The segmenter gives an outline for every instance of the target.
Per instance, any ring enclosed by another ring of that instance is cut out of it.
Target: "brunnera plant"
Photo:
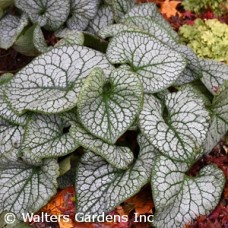
[[[153,226],[161,228],[182,227],[198,216],[210,213],[217,205],[224,187],[225,179],[222,171],[214,165],[207,165],[194,177],[187,175],[193,164],[216,145],[228,130],[228,66],[215,61],[199,58],[186,46],[180,44],[177,35],[159,13],[155,5],[151,3],[138,5],[134,5],[132,1],[119,0],[105,2],[113,8],[114,25],[104,26],[97,32],[99,37],[81,32],[78,45],[67,45],[65,41],[58,47],[52,48],[35,59],[15,75],[7,74],[0,78],[0,141],[1,145],[0,156],[0,213],[8,211],[15,213],[20,221],[23,213],[33,213],[45,205],[56,192],[58,187],[63,187],[74,183],[77,194],[77,213],[96,216],[110,211],[125,200],[137,193],[145,184],[150,183],[156,210]],[[120,140],[125,132],[133,132],[137,137],[138,152]],[[105,18],[98,13],[97,19],[99,26]],[[46,19],[40,19],[43,25],[51,26]],[[74,30],[68,31],[74,41]],[[39,20],[35,17],[30,20]]]

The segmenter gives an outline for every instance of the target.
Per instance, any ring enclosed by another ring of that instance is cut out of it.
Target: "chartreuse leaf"
[[[129,71],[120,69],[121,70],[113,70],[110,77],[106,78],[105,74],[101,68],[95,68],[85,82],[80,93],[77,106],[78,108],[79,119],[82,124],[90,133],[103,140],[109,143],[114,144],[121,135],[130,127],[141,110],[143,99],[143,92],[141,83],[135,74]]]
[[[186,65],[184,58],[178,53],[170,49],[168,46],[164,45],[150,35],[138,32],[122,32],[114,37],[109,44],[106,55],[109,60],[112,64],[128,64],[131,66],[131,70],[137,73],[138,76],[143,83],[144,89],[146,92],[153,93],[157,92],[166,88],[173,84],[177,79],[181,73],[184,69]]]
[[[203,100],[196,94],[193,91],[190,87],[187,87],[176,93],[170,93],[165,96],[165,107],[163,107],[160,101],[151,95],[146,95],[143,109],[139,117],[140,128],[151,143],[163,153],[169,157],[177,161],[184,161],[187,163],[191,163],[202,154],[202,147],[205,140],[207,131],[209,127],[209,114],[205,109]]]
[[[37,165],[42,162],[40,161],[45,158],[54,158],[58,157],[63,156],[76,150],[79,146],[67,131],[70,126],[69,122],[63,119],[56,115],[34,115],[28,123],[26,129],[24,138],[23,143],[21,147],[21,151],[23,155],[22,158],[31,164]]]
[[[218,94],[214,97],[211,109],[212,113],[212,120],[207,136],[206,140],[205,147],[206,152],[210,152],[213,148],[220,140],[226,133],[228,130],[228,81],[226,81],[223,86],[221,86]]]
[[[63,39],[57,42],[55,46],[57,47],[58,46],[71,45],[75,45],[75,44],[79,45],[83,45],[84,43],[84,34],[81,32],[76,31],[65,28],[65,29],[59,31],[55,33],[55,36]]]
[[[17,38],[28,23],[28,21],[27,16],[23,14],[22,16],[15,16],[8,14],[7,15],[0,19],[0,35],[1,33],[0,40],[0,48],[7,49],[11,47],[16,40]]]
[[[178,40],[178,35],[173,29],[171,26],[164,18],[159,12],[155,3],[147,3],[143,4],[139,4],[134,6],[124,17],[124,19],[130,17],[140,16],[143,17],[150,17],[152,21],[153,21],[161,25],[161,27],[166,29],[168,33],[172,36],[174,40]]]
[[[224,80],[228,80],[228,65],[223,63],[212,60],[206,59],[201,59],[200,62],[201,67],[203,76],[201,80],[211,93],[215,95],[220,86],[226,81]]]
[[[68,0],[15,0],[15,3],[18,8],[25,12],[29,15],[29,17],[34,24],[36,23],[40,25],[42,27],[44,27],[49,30],[53,31],[59,28],[66,20],[68,16],[70,8],[70,1]]]
[[[90,152],[86,152],[83,156],[77,170],[76,177],[77,205],[78,213],[97,215],[111,211],[115,207],[136,193],[149,181],[154,158],[157,152],[141,134],[138,139],[140,147],[140,152],[136,161],[130,166],[128,170],[118,170],[108,163],[101,157]]]
[[[21,145],[24,132],[24,128],[22,126],[14,124],[4,120],[0,119],[0,162],[2,159],[7,160],[17,160],[17,158],[19,154],[19,150]]]
[[[70,132],[73,138],[74,137],[78,144],[85,148],[85,149],[89,150],[102,157],[110,164],[117,168],[122,169],[127,169],[131,163],[132,163],[134,158],[133,154],[129,148],[125,147],[120,147],[115,145],[111,145],[106,143],[90,134],[81,127],[78,123],[74,122],[73,121],[70,131]]]
[[[82,31],[85,30],[88,25],[90,20],[92,20],[95,16],[98,10],[99,2],[99,0],[70,0],[71,4],[71,7],[70,16],[67,21],[67,25],[69,29]]]
[[[136,2],[136,0],[114,0],[112,1],[112,5],[114,12],[115,20],[118,21],[122,18],[123,18],[126,13],[129,12],[130,9],[133,8]]]
[[[156,209],[156,213],[154,219],[154,224],[156,227],[169,228],[182,228],[184,225],[189,223],[198,216],[208,214],[215,208],[219,201],[225,182],[224,173],[214,165],[209,165],[203,168],[196,177],[187,176],[185,172],[187,172],[189,167],[184,163],[175,162],[163,156],[159,156],[156,160],[152,173],[151,184],[152,185],[153,197]]]
[[[88,26],[88,31],[96,34],[99,30],[108,25],[113,24],[113,20],[114,20],[113,16],[113,12],[111,6],[108,6],[104,5],[98,10],[97,14],[93,20],[91,21],[90,22]]]
[[[57,178],[59,174],[58,168],[58,164],[56,160],[47,159],[42,162],[44,163],[40,166],[30,166],[24,163],[18,162],[3,164],[1,164],[0,169],[0,196],[1,200],[0,205],[0,212],[7,211],[13,212],[19,218],[17,219],[22,219],[22,213],[30,213],[38,211],[41,207],[45,205],[56,192],[57,186]]]
[[[59,113],[73,108],[77,102],[77,98],[84,80],[95,65],[104,69],[105,73],[109,74],[112,68],[113,68],[103,54],[97,51],[84,47],[74,45],[76,46],[66,46],[52,49],[52,50],[38,57],[19,72],[16,75],[7,85],[8,88],[7,95],[14,109],[21,114],[28,110],[47,113]]]

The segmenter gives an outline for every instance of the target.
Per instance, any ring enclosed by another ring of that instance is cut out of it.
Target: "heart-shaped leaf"
[[[114,37],[109,44],[106,55],[109,60],[112,64],[128,64],[131,66],[131,70],[137,73],[138,76],[143,83],[144,89],[147,92],[154,93],[164,89],[168,87],[174,83],[180,75],[184,69],[186,65],[184,58],[178,53],[172,50],[167,46],[162,44],[156,39],[147,34],[136,32],[122,32]]]
[[[226,81],[224,85],[220,88],[219,93],[214,97],[211,109],[212,111],[212,120],[207,136],[205,146],[205,150],[206,152],[210,152],[213,148],[227,132],[228,130],[228,81]]]
[[[215,95],[221,85],[227,80],[228,80],[228,65],[223,63],[212,60],[206,59],[201,59],[200,62],[202,72],[203,76],[201,80],[211,93]]]
[[[202,145],[204,142],[209,125],[209,114],[205,109],[203,100],[198,96],[194,92],[189,86],[176,93],[170,93],[165,96],[165,108],[160,102],[160,101],[151,95],[146,95],[143,109],[139,117],[140,128],[151,143],[163,153],[174,160],[180,161],[184,161],[187,163],[192,163],[201,155],[202,149]]]
[[[71,14],[67,21],[67,25],[69,29],[81,31],[85,30],[88,25],[90,20],[92,20],[95,16],[98,10],[99,2],[99,0],[70,0],[71,2]]]
[[[174,40],[178,40],[178,35],[173,29],[171,26],[164,18],[159,12],[155,3],[146,3],[144,4],[139,4],[134,6],[124,17],[125,18],[139,16],[146,17],[150,17],[152,21],[153,21],[161,25],[161,27],[165,28],[168,32],[173,38]]]
[[[125,70],[114,70],[108,80],[101,68],[95,68],[85,82],[81,90],[78,101],[78,117],[83,126],[92,134],[99,138],[100,138],[109,143],[114,144],[119,137],[130,127],[141,110],[143,99],[143,93],[140,81],[135,74]]]
[[[37,211],[49,201],[52,196],[56,193],[58,172],[58,164],[56,160],[50,160],[48,159],[43,162],[42,166],[29,166],[23,163],[18,162],[16,163],[1,164],[0,169],[0,196],[1,200],[0,205],[0,212],[7,211],[12,212],[17,215],[18,219],[23,219],[22,213],[33,213]]]
[[[55,158],[63,156],[76,150],[79,146],[67,131],[70,126],[69,122],[66,121],[59,117],[55,115],[34,115],[31,119],[27,124],[23,142],[22,147],[21,145],[22,158],[31,164],[37,165],[41,163],[43,158]]]
[[[209,165],[203,168],[196,177],[190,177],[185,174],[189,167],[183,163],[175,162],[163,156],[159,156],[156,160],[155,164],[153,168],[151,181],[154,201],[156,209],[156,213],[154,219],[154,224],[156,227],[169,228],[182,228],[184,225],[189,223],[198,216],[208,214],[215,208],[219,201],[225,182],[224,173],[214,165]]]
[[[113,14],[111,6],[108,6],[104,5],[98,10],[97,14],[93,20],[89,23],[87,30],[92,33],[97,34],[98,31],[104,27],[108,25],[113,24]]]
[[[68,0],[15,0],[15,3],[18,8],[25,12],[29,15],[29,17],[34,24],[36,24],[36,23],[42,27],[44,26],[47,29],[53,31],[59,28],[66,20],[68,16],[70,9],[70,1]]]
[[[125,147],[121,147],[104,143],[102,140],[98,139],[84,130],[78,123],[74,122],[73,122],[70,130],[72,137],[74,137],[78,144],[85,148],[86,149],[91,151],[98,155],[99,155],[104,159],[110,164],[117,168],[122,169],[127,169],[131,163],[132,163],[134,158],[133,154],[129,148]]]
[[[28,20],[26,15],[22,15],[21,17],[17,16],[12,16],[14,15],[7,14],[7,15],[0,19],[0,35],[1,33],[0,40],[0,48],[7,49],[13,45],[17,38],[28,23]]]
[[[136,161],[128,170],[122,171],[115,168],[109,164],[101,157],[90,152],[86,152],[83,156],[79,165],[76,176],[77,208],[77,212],[87,215],[97,215],[111,211],[115,207],[138,192],[149,180],[152,168],[153,161],[157,152],[141,134],[138,139],[139,145],[141,146],[139,155]]]
[[[7,94],[12,105],[19,114],[21,114],[28,110],[47,113],[57,113],[69,110],[75,106],[77,102],[77,98],[84,80],[92,69],[96,66],[102,67],[107,75],[110,74],[112,67],[111,65],[102,53],[85,47],[74,45],[76,46],[66,46],[52,49],[52,50],[38,57],[19,72],[16,75],[7,85],[8,89]]]

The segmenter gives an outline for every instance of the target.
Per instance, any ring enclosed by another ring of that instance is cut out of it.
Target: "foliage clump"
[[[212,10],[214,14],[218,15],[218,16],[223,14],[227,12],[228,6],[228,1],[226,0],[189,0],[183,0],[182,4],[186,10],[192,11],[198,14],[199,14],[208,9],[208,8]]]
[[[193,26],[189,25],[184,25],[180,28],[179,33],[181,37],[181,41],[189,46],[198,56],[213,59],[224,62],[228,63],[228,24],[222,23],[216,19],[211,19],[207,20],[197,19]]]
[[[180,228],[200,215],[209,214],[217,205],[224,187],[225,179],[222,170],[210,164],[201,169],[196,177],[188,176],[188,171],[200,158],[214,147],[226,133],[228,129],[228,103],[227,99],[228,89],[228,66],[222,63],[197,57],[191,49],[181,44],[178,35],[161,15],[154,4],[137,4],[132,0],[106,0],[106,7],[100,9],[92,21],[81,21],[82,17],[76,12],[66,24],[72,28],[57,32],[60,37],[67,34],[67,38],[55,47],[44,47],[43,39],[35,39],[34,44],[45,52],[14,75],[6,74],[0,81],[0,213],[14,212],[21,221],[24,213],[34,213],[46,204],[59,188],[74,185],[77,193],[76,207],[82,221],[90,215],[96,218],[103,213],[107,214],[117,206],[138,192],[145,185],[150,183],[156,211],[153,226],[165,228]],[[51,14],[43,15],[43,10],[41,15],[36,17],[24,14],[24,18],[4,18],[7,22],[15,21],[12,39],[7,43],[8,29],[0,41],[4,46],[12,45],[25,24],[35,20],[46,28],[59,26],[46,18],[59,19]],[[134,131],[134,146],[127,141],[126,136]],[[40,37],[41,27],[35,26],[33,37]],[[75,12],[82,4],[87,8],[83,1],[74,1]],[[24,6],[26,2],[22,0],[16,2]],[[88,25],[89,29],[85,33],[84,28]],[[110,9],[113,16],[110,22]],[[56,2],[59,10],[60,0]],[[5,28],[2,22],[0,28]],[[48,8],[47,12],[54,13]]]

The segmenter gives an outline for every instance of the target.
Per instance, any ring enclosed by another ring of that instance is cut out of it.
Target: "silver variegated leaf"
[[[169,34],[173,37],[174,40],[178,40],[178,35],[173,29],[171,26],[164,18],[159,12],[155,3],[147,3],[143,4],[139,4],[134,6],[124,17],[124,19],[130,17],[140,16],[145,17],[150,17],[152,21],[153,21],[161,25],[161,27],[165,28]]]
[[[115,20],[118,21],[122,18],[124,17],[124,15],[130,11],[130,9],[134,7],[136,3],[136,0],[113,0],[112,3],[112,8],[113,6]]]
[[[203,76],[201,79],[201,80],[211,93],[215,95],[221,85],[227,80],[228,80],[228,65],[214,60],[206,59],[201,59],[200,62],[202,72]]]
[[[182,54],[185,58],[187,62],[186,68],[184,70],[181,74],[177,81],[176,81],[175,85],[180,85],[188,83],[197,79],[201,77],[202,76],[200,63],[198,58],[194,52],[188,47],[183,45],[175,45],[174,49],[178,52]]]
[[[143,83],[144,89],[145,92],[154,93],[164,89],[168,87],[174,83],[180,75],[184,69],[186,65],[185,60],[180,54],[172,50],[167,46],[162,44],[158,40],[147,34],[136,32],[122,32],[114,37],[109,44],[106,55],[109,60],[112,64],[128,64],[131,66],[131,70],[137,73],[138,76]]]
[[[81,32],[76,31],[65,28],[65,29],[59,31],[55,33],[56,37],[63,38],[57,42],[55,46],[57,47],[67,45],[83,45],[84,43],[84,34]]]
[[[139,136],[138,141],[140,146],[140,152],[138,157],[134,164],[127,170],[122,171],[115,168],[109,164],[101,157],[90,152],[86,152],[83,156],[77,170],[76,179],[77,203],[77,212],[87,215],[97,215],[109,212],[118,205],[135,194],[149,181],[151,173],[153,161],[157,152],[148,142],[143,136]]]
[[[99,30],[111,24],[113,24],[114,18],[113,19],[113,14],[111,6],[108,6],[104,5],[102,6],[101,6],[97,13],[97,14],[93,20],[91,20],[88,26],[87,30],[92,33],[95,34],[97,34]]]
[[[206,152],[210,152],[213,148],[221,139],[227,132],[228,130],[228,81],[221,87],[220,88],[219,93],[214,97],[211,109],[212,111],[212,120],[207,136],[205,144],[205,150]]]
[[[25,12],[29,15],[29,17],[34,24],[38,24],[39,26],[44,27],[49,30],[53,31],[59,28],[66,20],[68,16],[70,9],[70,0],[15,0],[15,3],[18,8]]]
[[[160,101],[152,95],[146,95],[145,97],[143,109],[139,117],[140,129],[150,142],[163,153],[169,157],[177,161],[184,161],[191,164],[200,156],[202,155],[202,149],[209,126],[209,114],[204,106],[203,100],[196,94],[193,91],[190,87],[187,87],[176,93],[170,93],[165,96],[165,107],[163,107]]]
[[[125,70],[114,70],[108,80],[101,68],[95,68],[85,82],[80,93],[77,106],[78,108],[78,116],[80,121],[85,128],[87,130],[92,134],[110,144],[114,144],[121,135],[130,127],[141,110],[143,102],[143,91],[141,83],[135,74]]]
[[[16,214],[18,219],[23,219],[22,213],[33,213],[37,211],[48,202],[51,198],[56,192],[57,186],[57,178],[59,173],[58,168],[58,164],[56,160],[46,159],[41,166],[30,166],[23,163],[18,162],[5,164],[0,166],[0,196],[1,200],[0,205],[0,212],[7,211],[14,212],[12,213]]]
[[[169,228],[182,228],[184,225],[189,223],[198,216],[208,214],[215,208],[219,201],[225,182],[224,173],[214,165],[209,165],[203,168],[196,177],[192,177],[185,175],[189,167],[184,163],[175,162],[163,156],[159,156],[156,160],[152,173],[151,184],[152,185],[153,197],[156,209],[156,213],[154,219],[154,224],[156,227]]]
[[[17,125],[25,125],[26,121],[28,116],[26,115],[18,116],[14,111],[10,105],[5,94],[5,86],[7,83],[8,82],[6,78],[5,77],[6,81],[4,83],[2,79],[2,83],[3,83],[0,87],[0,118],[12,123],[16,124]],[[0,83],[1,85],[1,81]]]
[[[4,120],[0,119],[0,160],[9,160],[15,161],[19,155],[19,151],[22,141],[24,133],[24,129],[22,126],[11,123]]]
[[[51,47],[48,47],[47,43],[46,42],[42,31],[40,27],[41,26],[36,25],[35,30],[34,28],[33,39],[33,43],[35,47],[40,53],[44,53],[48,51],[49,50],[51,50]]]
[[[12,16],[14,15],[7,14],[7,15],[2,18],[1,17],[0,24],[0,48],[7,49],[11,47],[16,40],[17,38],[28,23],[28,21],[27,16],[23,14],[21,17],[17,16]]]
[[[102,157],[110,164],[115,167],[119,169],[127,169],[132,162],[133,162],[134,156],[130,149],[126,147],[120,147],[115,145],[111,145],[106,143],[90,134],[82,128],[79,124],[74,122],[70,130],[72,137],[74,137],[78,144],[85,148],[85,149],[89,150]]]
[[[88,25],[90,20],[92,20],[96,15],[98,10],[99,2],[101,1],[97,0],[70,0],[71,4],[71,14],[67,21],[67,25],[69,29],[81,31],[85,30]]]
[[[126,31],[131,31],[135,32],[135,31],[139,32],[143,32],[143,30],[138,28],[134,26],[130,26],[132,27],[122,24],[113,24],[108,26],[107,26],[101,29],[98,33],[99,36],[104,39],[115,36],[116,35],[121,32]]]
[[[21,148],[22,158],[28,163],[36,165],[41,163],[42,159],[49,158],[56,158],[70,153],[77,149],[79,146],[71,136],[68,132],[64,132],[64,130],[70,128],[70,124],[66,121],[56,115],[34,115],[31,119],[27,124],[25,133],[23,141]]]
[[[128,26],[131,27],[136,27],[143,30],[144,31],[153,36],[161,42],[171,47],[175,46],[177,43],[175,39],[169,34],[169,31],[162,27],[163,26],[159,24],[159,21],[155,21],[150,18],[151,17],[139,16],[135,16],[133,17],[129,17],[123,20],[123,23]]]
[[[19,72],[16,75],[8,84],[7,95],[12,105],[16,110],[17,112],[21,114],[28,110],[47,113],[57,113],[72,109],[77,104],[77,98],[84,80],[92,69],[96,66],[101,67],[108,76],[113,68],[104,55],[97,51],[84,47],[74,45],[76,46],[66,46],[52,49],[52,50],[38,57]]]

